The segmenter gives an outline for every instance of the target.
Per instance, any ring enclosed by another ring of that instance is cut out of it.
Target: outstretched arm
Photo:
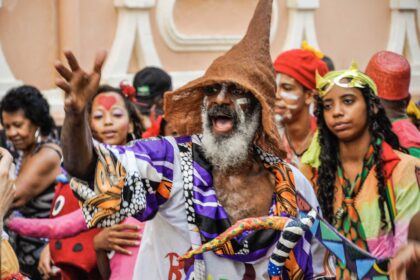
[[[88,122],[88,117],[86,108],[89,101],[95,94],[100,82],[101,74],[101,70],[105,60],[106,52],[99,52],[96,56],[92,72],[88,73],[81,68],[75,56],[70,51],[66,51],[65,55],[69,65],[69,69],[60,62],[55,63],[55,67],[61,77],[57,79],[56,84],[59,87],[65,92],[64,106],[65,116],[62,130],[61,141],[63,150],[64,166],[70,175],[86,180],[91,179],[94,170],[95,162],[95,156],[92,143],[92,137]]]
[[[82,232],[87,230],[87,226],[82,213],[82,209],[80,208],[73,212],[56,218],[40,219],[16,218],[12,218],[7,224],[9,229],[16,232],[21,235],[26,236],[39,238],[60,239],[74,236]]]

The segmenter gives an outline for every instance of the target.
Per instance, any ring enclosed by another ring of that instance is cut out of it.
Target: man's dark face
[[[252,94],[233,83],[222,83],[203,87],[203,91],[205,95],[203,102],[202,118],[203,126],[202,145],[205,156],[210,162],[220,170],[227,171],[235,166],[239,166],[248,160],[250,148],[255,138],[256,133],[261,124],[261,108],[260,104]]]
[[[216,136],[229,136],[234,132],[240,122],[241,114],[244,115],[245,119],[253,113],[258,102],[252,94],[237,85],[233,83],[222,83],[220,84],[216,84],[204,87],[203,91],[205,95],[204,109],[207,111],[207,115],[212,132]]]

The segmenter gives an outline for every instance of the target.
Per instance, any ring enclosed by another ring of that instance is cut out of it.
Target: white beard
[[[238,104],[235,104],[235,108],[238,115],[238,122],[231,135],[227,136],[215,136],[212,132],[212,124],[208,118],[206,106],[206,100],[204,100],[204,104],[202,112],[203,131],[202,146],[204,154],[207,160],[220,171],[225,172],[230,168],[240,165],[246,161],[248,157],[250,148],[260,123],[260,116],[261,110],[258,106],[254,111],[251,116],[247,117],[244,112]]]

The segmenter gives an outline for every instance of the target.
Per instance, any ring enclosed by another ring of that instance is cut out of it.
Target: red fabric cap
[[[328,71],[327,65],[320,59],[311,52],[306,50],[298,49],[294,49],[282,53],[278,56],[274,63],[274,67],[276,72],[288,75],[296,80],[305,87],[311,90],[316,89],[316,69],[321,76],[325,75]]]
[[[405,99],[409,96],[410,74],[410,65],[404,57],[396,53],[388,51],[380,51],[373,56],[370,60],[365,71],[368,76],[376,83],[378,91],[378,96],[383,99],[392,101]]]

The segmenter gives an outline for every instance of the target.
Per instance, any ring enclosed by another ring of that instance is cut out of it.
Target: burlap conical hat
[[[256,144],[265,150],[283,158],[284,153],[274,120],[272,108],[274,106],[276,89],[274,68],[271,61],[269,40],[272,5],[272,0],[259,0],[246,34],[243,39],[224,55],[214,60],[203,76],[174,91],[165,93],[165,117],[180,135],[188,135],[201,133],[202,129],[201,114],[201,107],[204,96],[201,90],[204,86],[224,82],[233,82],[250,91],[260,103],[262,108],[262,131],[257,133]]]

